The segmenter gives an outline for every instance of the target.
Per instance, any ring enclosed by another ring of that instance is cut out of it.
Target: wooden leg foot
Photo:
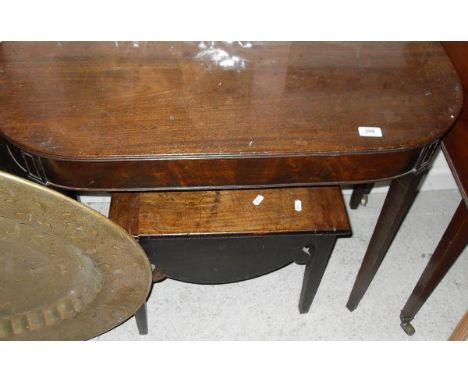
[[[135,314],[135,317],[137,325],[138,330],[140,335],[147,335],[148,333],[148,327],[147,310],[146,301],[138,310]]]
[[[336,240],[336,236],[330,236],[328,237],[324,237],[312,250],[312,246],[308,247],[311,256],[310,261],[306,264],[299,303],[299,313],[307,313],[310,309],[312,303],[317,291],[327,265]]]
[[[431,258],[402,310],[401,317],[402,321],[412,320],[457,259],[465,247],[468,239],[468,213],[465,202],[462,200],[459,205]]]
[[[451,341],[466,341],[468,338],[468,311],[467,311],[457,325],[448,340]]]

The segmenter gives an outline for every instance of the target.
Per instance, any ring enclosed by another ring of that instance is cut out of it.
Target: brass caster
[[[408,336],[411,336],[415,334],[415,329],[411,323],[409,322],[401,322],[400,326]]]
[[[362,206],[366,206],[368,203],[368,195],[366,194],[367,195],[363,195],[363,197],[361,199],[360,203]]]

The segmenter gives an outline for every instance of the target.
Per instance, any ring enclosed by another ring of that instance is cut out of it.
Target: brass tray
[[[59,193],[34,183],[0,171],[0,340],[80,340],[92,338],[109,330],[131,317],[146,299],[151,285],[151,268],[146,255],[137,242],[121,228],[97,212]]]

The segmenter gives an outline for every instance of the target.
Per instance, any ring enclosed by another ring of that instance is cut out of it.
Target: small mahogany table
[[[277,187],[370,183],[381,179],[392,179],[390,189],[347,306],[353,311],[363,296],[414,198],[420,178],[431,162],[440,140],[448,131],[458,115],[462,102],[462,90],[456,73],[441,44],[429,42],[405,43],[274,42],[264,43],[155,43],[127,42],[13,43],[0,43],[0,132],[14,161],[33,179],[47,185],[73,190],[132,191]]]
[[[207,284],[221,284],[246,280],[269,273],[293,262],[305,266],[303,281],[299,301],[299,313],[308,313],[318,289],[337,238],[351,233],[349,222],[340,187],[279,188],[256,190],[243,190],[156,192],[112,192],[109,218],[123,228],[134,237],[145,251],[154,270],[153,281],[160,281],[166,277],[185,282]],[[148,334],[146,307],[145,303],[135,315],[140,334]]]

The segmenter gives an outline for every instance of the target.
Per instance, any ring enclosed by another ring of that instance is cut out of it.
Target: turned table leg
[[[367,204],[367,195],[370,193],[374,185],[374,183],[363,183],[365,184],[360,184],[354,185],[352,194],[350,200],[349,205],[351,209],[357,209],[361,201],[363,205]],[[366,200],[364,204],[363,200]]]
[[[369,244],[352,290],[346,306],[351,312],[355,309],[364,295],[375,275],[406,214],[415,198],[421,178],[424,173],[423,171],[418,173],[411,173],[396,179],[392,181],[385,201]]]
[[[317,291],[336,241],[336,236],[322,237],[312,249],[310,256],[310,260],[306,263],[302,287],[299,302],[299,309],[300,313],[307,313],[310,308]]]
[[[405,305],[400,315],[401,325],[405,332],[409,335],[414,334],[414,328],[410,323],[428,298],[443,278],[464,249],[466,245],[468,237],[468,214],[465,202],[462,199],[452,219],[433,254],[412,293]]]

